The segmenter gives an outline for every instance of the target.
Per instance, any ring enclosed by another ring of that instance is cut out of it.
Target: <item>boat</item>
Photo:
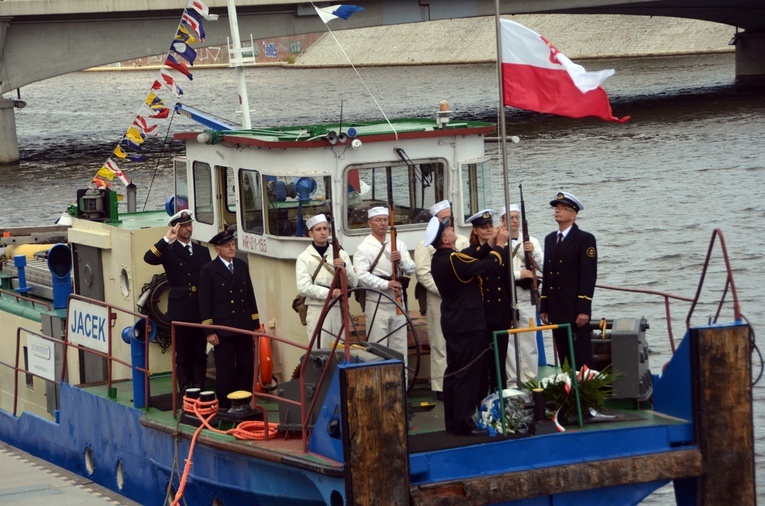
[[[7,254],[1,277],[0,304],[4,324],[0,336],[0,440],[82,476],[142,504],[404,504],[636,504],[665,484],[673,484],[677,504],[722,504],[735,497],[741,505],[755,502],[750,327],[740,314],[734,280],[721,231],[714,231],[704,269],[722,264],[726,275],[720,304],[731,316],[688,328],[659,374],[648,366],[647,320],[610,315],[595,324],[601,360],[622,374],[613,381],[608,420],[578,417],[560,431],[551,424],[539,398],[522,408],[536,414],[525,431],[473,438],[445,434],[441,404],[420,380],[428,374],[418,358],[427,351],[426,337],[411,310],[406,323],[410,337],[408,365],[382,342],[367,343],[360,311],[339,268],[333,282],[345,295],[326,301],[324,309],[341,304],[345,328],[330,346],[319,347],[315,334],[310,340],[291,305],[295,294],[294,259],[308,245],[303,219],[322,212],[333,217],[335,238],[351,253],[367,233],[366,212],[371,206],[392,204],[398,236],[411,250],[423,237],[430,205],[447,197],[453,201],[458,233],[470,231],[464,219],[490,204],[486,182],[495,165],[484,150],[485,138],[496,133],[495,124],[453,118],[447,103],[434,104],[434,117],[276,127],[231,127],[186,106],[177,111],[205,126],[175,135],[185,143],[185,154],[174,160],[175,193],[164,210],[119,212],[118,192],[104,186],[78,190],[70,225],[42,238],[29,230],[3,229],[3,244],[39,243],[47,245],[30,254]],[[204,244],[219,231],[236,227],[239,255],[247,261],[264,325],[254,334],[257,366],[252,391],[236,416],[209,411],[215,400],[176,392],[172,351],[175,330],[186,323],[162,322],[162,271],[143,262],[143,254],[166,232],[168,216],[183,208],[194,211],[194,240]],[[667,311],[672,295],[655,291],[657,312]]]

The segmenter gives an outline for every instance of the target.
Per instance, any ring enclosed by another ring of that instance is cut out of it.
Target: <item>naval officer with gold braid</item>
[[[597,249],[595,236],[579,228],[575,222],[579,212],[584,209],[582,202],[569,192],[558,192],[550,204],[554,209],[554,218],[558,226],[558,230],[547,235],[545,239],[545,253],[543,275],[543,285],[540,303],[540,317],[544,323],[559,324],[570,323],[573,336],[574,353],[577,370],[584,365],[593,366],[593,358],[591,341],[592,331],[589,324],[593,297],[597,278]],[[555,329],[553,335],[561,364],[570,357],[567,331]]]
[[[169,220],[167,233],[144,254],[144,261],[151,265],[162,265],[166,274],[169,287],[167,318],[169,322],[176,321],[200,323],[198,292],[199,274],[203,266],[212,260],[208,248],[191,242],[192,230],[192,212],[184,210],[172,216]],[[206,343],[204,334],[199,328],[176,327],[175,358],[178,386],[182,392],[191,387],[204,389],[207,369]]]
[[[484,435],[486,431],[477,428],[472,418],[485,392],[481,391],[481,378],[485,371],[484,363],[489,354],[484,352],[488,347],[480,277],[500,273],[503,268],[502,248],[506,246],[508,238],[507,230],[501,227],[488,242],[480,246],[473,257],[456,252],[454,248],[457,237],[453,227],[433,216],[429,222],[423,242],[426,246],[432,244],[436,249],[431,265],[432,275],[441,297],[441,324],[446,344],[447,366],[444,379],[444,419],[447,432],[460,435]]]
[[[219,256],[203,267],[200,274],[199,291],[200,310],[203,325],[221,325],[251,331],[258,329],[260,325],[259,316],[252,283],[247,263],[235,257],[236,251],[235,235],[227,230],[214,236],[210,241]],[[207,341],[215,347],[216,393],[220,409],[226,410],[230,408],[230,401],[227,397],[229,393],[239,390],[252,391],[254,368],[254,349],[252,337],[246,334],[211,330],[205,330]]]

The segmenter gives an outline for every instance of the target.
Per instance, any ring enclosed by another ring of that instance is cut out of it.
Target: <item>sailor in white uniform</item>
[[[529,242],[525,245],[520,230],[521,220],[520,209],[516,204],[510,204],[510,221],[507,225],[504,206],[500,211],[500,217],[503,223],[509,230],[511,241],[509,245],[513,268],[516,296],[519,312],[519,327],[528,327],[530,319],[536,326],[537,318],[537,307],[531,304],[531,277],[536,274],[525,268],[525,251],[531,248],[531,255],[538,269],[543,267],[543,250],[538,240],[533,237],[529,237]],[[518,334],[519,348],[520,372],[521,382],[537,377],[539,356],[535,332],[526,332]],[[507,385],[510,388],[517,388],[518,369],[516,365],[515,342],[514,336],[510,335],[506,361]]]
[[[329,240],[330,234],[329,223],[324,213],[309,218],[306,222],[309,236],[314,240],[298,257],[296,263],[296,281],[298,293],[306,298],[307,313],[306,318],[306,328],[309,341],[318,323],[319,317],[334,277],[336,267],[345,267],[348,280],[348,288],[357,287],[358,279],[348,254],[341,248],[338,258],[333,260],[334,254],[333,245]],[[326,315],[318,342],[319,346],[329,346],[338,334],[342,324],[342,316],[339,303],[335,303],[331,311]],[[337,297],[341,295],[341,289],[334,289],[332,296]]]
[[[353,256],[353,262],[361,286],[385,291],[394,301],[397,293],[403,297],[401,281],[391,279],[392,271],[392,262],[398,262],[397,273],[408,276],[414,273],[416,266],[402,240],[396,240],[396,251],[392,252],[388,234],[389,222],[389,210],[384,207],[373,207],[368,210],[368,223],[372,232],[359,245]],[[397,308],[393,302],[372,292],[367,292],[365,304],[367,342],[378,342],[402,354],[406,365],[408,352],[407,329],[401,318],[397,318]],[[397,327],[401,327],[396,332],[389,336]]]

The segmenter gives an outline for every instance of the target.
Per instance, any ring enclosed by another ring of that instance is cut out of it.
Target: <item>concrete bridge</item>
[[[168,35],[176,31],[184,0],[0,0],[0,93],[6,93],[31,83],[67,73],[119,61],[164,53],[168,50]],[[736,76],[765,76],[765,0],[500,0],[501,14],[559,13],[574,14],[611,14],[680,17],[728,24],[740,30],[736,36]],[[353,0],[354,4],[363,6],[366,10],[363,15],[353,16],[346,22],[336,24],[333,29],[347,29],[455,18],[489,16],[495,13],[495,0]],[[240,33],[259,39],[325,31],[324,26],[308,3],[289,0],[237,0]],[[0,163],[13,163],[19,159],[13,108],[22,104],[6,99],[0,99]],[[194,47],[225,44],[228,34],[228,22],[205,23],[206,40]],[[226,0],[206,0],[211,11],[226,17]]]

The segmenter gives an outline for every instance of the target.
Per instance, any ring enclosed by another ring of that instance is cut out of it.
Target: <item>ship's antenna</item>
[[[341,52],[342,52],[348,62],[369,95],[394,133],[396,140],[398,140],[398,136],[397,132],[380,105],[374,95],[368,87],[342,46],[328,25],[327,22],[322,19],[327,29],[328,33],[332,36]],[[313,1],[311,1],[311,6],[317,9]]]
[[[340,115],[338,131],[338,135],[342,134],[342,127],[343,111],[344,99],[341,99],[341,104]]]

